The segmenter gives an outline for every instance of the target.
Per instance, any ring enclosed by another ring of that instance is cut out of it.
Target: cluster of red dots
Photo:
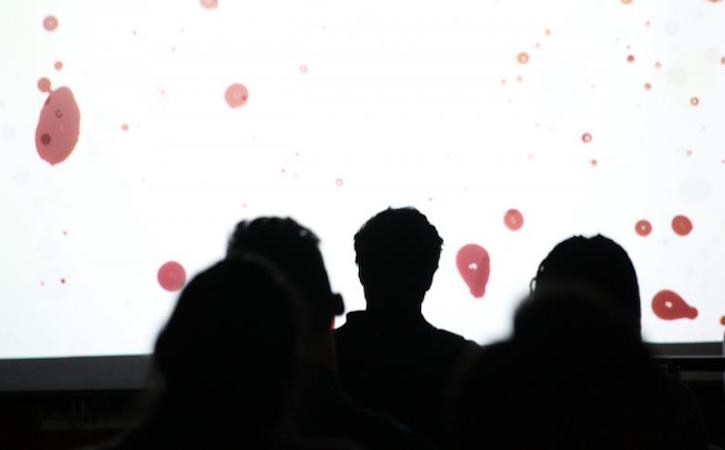
[[[674,233],[683,237],[689,235],[692,231],[694,227],[691,220],[686,215],[676,215],[671,222],[671,227]],[[653,228],[651,223],[648,220],[642,219],[635,223],[635,232],[642,237],[646,237],[650,235]]]

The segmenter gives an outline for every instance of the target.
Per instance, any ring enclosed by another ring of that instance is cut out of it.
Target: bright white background
[[[446,239],[441,265],[423,310],[433,323],[484,343],[507,335],[513,312],[539,262],[554,244],[572,234],[605,233],[627,248],[640,274],[645,336],[657,342],[712,341],[722,339],[725,310],[725,163],[725,64],[725,4],[701,0],[635,0],[626,6],[620,0],[500,1],[220,1],[218,9],[204,10],[197,0],[59,1],[4,0],[0,8],[0,188],[2,269],[0,273],[0,357],[147,353],[177,297],[159,287],[155,272],[166,260],[179,260],[191,275],[222,256],[228,234],[238,220],[264,214],[291,215],[318,232],[334,286],[344,294],[349,311],[365,306],[354,263],[352,236],[367,217],[390,205],[420,207]],[[52,167],[39,158],[34,147],[35,128],[45,97],[35,86],[40,76],[73,90],[81,111],[81,137],[68,161]],[[479,243],[491,253],[491,276],[485,298],[473,299],[455,268],[455,252],[466,243]],[[663,322],[654,316],[649,305],[654,292],[672,288],[700,311],[698,319]],[[249,87],[247,105],[233,110],[223,101],[225,88],[236,81]],[[669,223],[676,214],[687,214],[695,225],[688,237],[675,236]],[[502,225],[505,210],[521,209],[526,224],[514,233]],[[653,233],[645,239],[634,233],[634,223],[643,217],[653,223]],[[51,13],[59,19],[57,31],[45,32],[41,20]],[[527,65],[516,62],[519,51],[531,55]],[[586,131],[594,137],[587,145],[580,138]]]

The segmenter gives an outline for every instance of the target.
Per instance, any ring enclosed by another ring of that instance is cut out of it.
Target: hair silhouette
[[[629,325],[640,331],[641,311],[639,287],[635,269],[626,251],[614,241],[602,235],[597,235],[590,238],[575,236],[565,240],[556,245],[540,265],[533,283],[536,289],[544,288],[552,283],[565,283],[582,285],[598,291],[609,298],[612,303],[624,316]]]
[[[261,255],[276,265],[298,290],[309,314],[310,333],[328,333],[334,316],[344,313],[344,308],[341,296],[333,293],[319,248],[319,239],[313,232],[290,218],[263,217],[238,223],[228,243],[227,256],[248,253]]]
[[[395,209],[390,208],[377,214],[366,222],[354,237],[354,244],[360,280],[364,288],[369,311],[379,308],[387,311],[419,307],[431,283],[438,266],[443,241],[434,226],[428,222],[427,218],[417,210],[411,207]]]

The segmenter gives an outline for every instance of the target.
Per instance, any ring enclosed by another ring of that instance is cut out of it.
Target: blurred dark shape
[[[641,312],[639,285],[634,266],[626,251],[614,241],[602,235],[592,237],[574,236],[557,244],[539,266],[533,285],[534,289],[543,288],[552,283],[565,283],[593,288],[608,296],[614,306],[621,311],[627,324],[640,332]]]
[[[360,280],[364,288],[367,307],[366,311],[347,314],[347,323],[335,332],[342,385],[356,401],[367,407],[387,414],[429,437],[442,447],[446,444],[442,434],[441,409],[451,375],[468,349],[477,348],[474,344],[455,334],[436,328],[426,321],[421,312],[422,303],[437,269],[443,242],[436,229],[423,214],[412,208],[384,210],[364,224],[355,237],[355,248]]]
[[[265,449],[285,445],[295,446],[290,421],[292,395],[297,374],[298,310],[294,292],[271,266],[258,258],[246,257],[222,261],[196,276],[184,289],[170,319],[157,339],[153,358],[162,386],[156,409],[142,427],[126,436],[117,448],[134,450],[168,448],[229,448],[233,445]]]
[[[341,296],[332,292],[327,274],[319,247],[319,241],[313,232],[289,218],[264,217],[249,221],[243,221],[238,224],[230,240],[227,254],[232,257],[237,254],[251,253],[260,255],[275,264],[301,293],[300,298],[308,313],[303,316],[302,363],[299,394],[295,410],[295,423],[302,435],[309,438],[329,438],[349,440],[371,449],[387,449],[394,450],[428,448],[417,435],[401,425],[387,418],[360,407],[342,390],[337,375],[337,365],[331,328],[334,316],[343,312],[343,304]]]
[[[536,291],[521,307],[516,315],[512,340],[487,347],[459,384],[458,402],[453,417],[453,435],[460,450],[487,448],[519,450],[678,449],[707,449],[702,422],[690,403],[691,397],[656,370],[638,333],[609,297],[595,291],[566,283],[551,282],[545,286],[537,285]]]

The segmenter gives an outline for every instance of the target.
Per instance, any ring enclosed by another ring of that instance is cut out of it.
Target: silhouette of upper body
[[[184,289],[168,322],[157,339],[152,360],[160,381],[160,393],[154,410],[140,427],[124,437],[112,447],[120,450],[216,448],[292,449],[299,448],[321,448],[352,449],[357,447],[343,443],[320,445],[304,442],[296,436],[291,418],[300,355],[297,350],[300,333],[298,318],[300,311],[295,292],[271,265],[257,257],[245,256],[220,262],[193,278]]]
[[[550,283],[544,288],[538,287],[516,314],[513,339],[486,348],[461,383],[453,421],[458,450],[488,448],[504,450],[603,450],[707,449],[705,437],[693,431],[691,423],[682,414],[667,391],[669,384],[653,364],[637,332],[607,296],[580,286]]]
[[[306,311],[302,321],[304,332],[301,342],[302,368],[299,380],[300,386],[294,417],[295,425],[303,436],[311,438],[337,438],[349,440],[372,450],[424,449],[429,447],[417,434],[395,421],[361,407],[346,394],[340,385],[337,374],[337,365],[331,328],[334,317],[343,313],[342,297],[332,291],[319,247],[319,241],[313,232],[289,218],[262,217],[251,221],[243,221],[238,224],[229,242],[227,253],[230,257],[242,253],[251,253],[260,255],[274,263],[298,290]]]
[[[442,241],[436,230],[421,213],[412,208],[386,209],[370,219],[355,236],[356,261],[367,304],[366,311],[348,313],[345,324],[335,332],[335,338],[342,384],[352,397],[365,406],[392,416],[432,439],[441,447],[446,444],[442,436],[440,411],[448,391],[451,375],[464,354],[476,345],[457,335],[438,329],[426,321],[421,312],[421,306],[438,266]]]
[[[457,417],[467,431],[459,433],[464,439],[463,448],[473,448],[498,436],[493,445],[499,448],[562,448],[705,449],[707,440],[703,422],[694,396],[680,382],[661,373],[653,364],[641,340],[641,311],[638,281],[633,264],[623,248],[608,238],[598,235],[591,238],[576,236],[559,243],[541,263],[532,285],[532,297],[520,310],[515,320],[513,340],[487,348],[468,378]],[[517,434],[516,429],[531,429],[533,433]]]

